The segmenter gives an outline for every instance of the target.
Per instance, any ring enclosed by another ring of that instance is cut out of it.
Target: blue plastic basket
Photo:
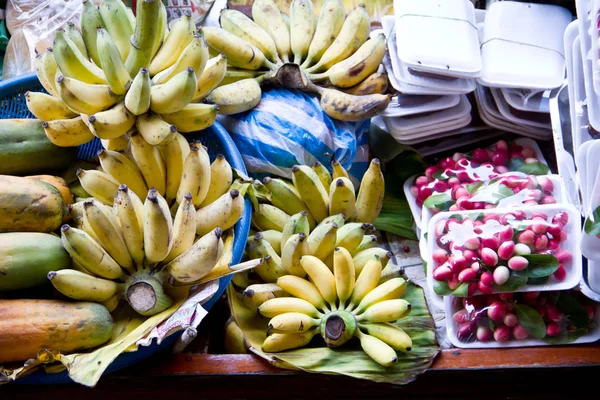
[[[26,105],[24,94],[28,91],[44,91],[35,73],[32,73],[0,82],[0,119],[17,118],[33,118]],[[214,125],[202,131],[186,134],[188,141],[201,141],[207,148],[212,160],[219,153],[224,155],[232,167],[246,173],[246,169],[239,151],[227,131],[216,121]],[[121,354],[106,370],[104,374],[109,373],[134,364],[173,344],[176,339],[182,334],[179,332],[168,337],[159,345],[155,343],[147,347],[139,347],[137,352]],[[241,261],[249,232],[251,221],[251,202],[246,198],[244,214],[234,227],[235,236],[232,261],[235,265]],[[42,371],[38,371],[14,382],[21,384],[55,384],[72,382],[66,371],[55,374],[49,374]],[[102,146],[99,139],[95,138],[94,140],[78,147],[78,158],[84,160],[92,158]],[[203,306],[208,312],[218,299],[224,292],[232,278],[232,276],[220,278],[218,291]]]

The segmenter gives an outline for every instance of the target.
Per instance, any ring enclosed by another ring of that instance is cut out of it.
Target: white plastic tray
[[[548,91],[533,91],[526,89],[501,88],[502,94],[508,104],[514,108],[521,111],[543,113],[550,113]]]
[[[579,36],[583,66],[585,90],[587,101],[587,107],[589,122],[594,129],[600,130],[600,97],[595,91],[593,87],[593,71],[591,55],[591,40],[590,31],[591,27],[589,18],[582,16],[587,16],[591,9],[591,2],[588,0],[576,0],[577,12],[579,16]]]
[[[498,342],[492,339],[486,342],[474,341],[464,342],[458,339],[457,335],[458,325],[452,317],[457,310],[453,304],[455,297],[451,296],[445,296],[444,301],[444,306],[446,318],[446,323],[447,335],[453,346],[460,348],[504,348],[519,347],[546,346],[551,344],[541,339],[529,338],[522,340],[511,340],[504,342]],[[600,339],[600,304],[596,306],[595,320],[595,324],[594,328],[574,341],[567,344],[574,344],[593,343]]]
[[[397,43],[397,50],[399,58],[406,64],[414,69],[463,78],[479,77],[482,67],[481,57],[479,49],[479,41],[476,26],[474,6],[469,0],[395,0],[394,4],[396,36],[402,38],[411,38]]]
[[[541,285],[534,285],[526,284],[511,292],[549,291],[547,290],[567,290],[576,287],[580,282],[582,278],[582,255],[579,247],[581,232],[581,220],[579,212],[573,205],[564,203],[562,204],[555,204],[531,206],[523,206],[516,209],[524,211],[528,219],[534,211],[546,212],[549,216],[561,211],[567,212],[569,216],[569,223],[563,228],[567,233],[567,240],[561,243],[561,249],[568,250],[572,253],[572,261],[570,265],[565,266],[566,276],[563,281],[558,281],[554,276],[550,276],[547,284]],[[428,222],[427,232],[433,232],[435,227],[438,222],[447,219],[450,215],[457,214],[464,216],[481,214],[486,215],[492,213],[504,215],[514,209],[505,209],[497,208],[484,210],[445,212],[441,212],[433,216]],[[429,234],[427,242],[427,253],[426,260],[428,264],[427,273],[427,279],[429,287],[432,291],[434,286],[433,271],[433,261],[431,256],[437,247],[435,234]],[[503,291],[494,289],[493,293],[503,293]],[[481,293],[477,290],[476,295]],[[428,268],[431,264],[432,268]]]
[[[446,138],[453,136],[460,135],[465,127],[468,127],[472,121],[472,116],[469,114],[463,117],[453,120],[449,123],[437,125],[433,127],[425,127],[418,131],[416,131],[411,135],[393,136],[400,143],[408,145],[415,145],[423,142]]]
[[[479,83],[489,87],[526,88],[544,90],[558,87],[563,81],[565,74],[565,64],[563,40],[563,32],[572,19],[572,14],[566,8],[552,5],[505,1],[492,3],[487,9],[484,28],[484,37],[482,47],[483,68]]]
[[[453,107],[459,104],[460,100],[460,95],[430,96],[408,95],[400,93],[392,97],[392,100],[386,109],[380,114],[385,117],[401,117],[418,114],[442,110]],[[414,105],[409,105],[409,101],[414,101]]]
[[[495,88],[490,89],[494,100],[500,112],[508,121],[517,125],[524,125],[542,129],[551,129],[550,114],[535,113],[524,111],[519,112],[518,110],[511,109],[510,105],[509,105],[499,89]],[[544,120],[548,122],[540,122]]]

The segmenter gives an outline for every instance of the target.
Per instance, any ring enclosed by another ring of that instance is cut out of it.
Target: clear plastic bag
[[[55,30],[65,27],[70,21],[78,26],[82,5],[82,0],[48,0],[44,1],[28,0],[8,0],[6,10],[6,22],[7,28],[11,35],[12,48],[7,49],[5,63],[9,63],[10,67],[3,68],[8,74],[3,73],[3,80],[25,73],[33,71],[34,60],[36,52],[40,53],[52,45]],[[93,0],[98,5],[101,0]]]

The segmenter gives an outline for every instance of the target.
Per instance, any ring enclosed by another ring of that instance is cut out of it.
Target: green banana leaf
[[[232,314],[250,344],[250,351],[265,359],[277,367],[315,373],[336,374],[378,382],[397,384],[406,384],[415,380],[417,376],[429,368],[440,349],[435,337],[435,324],[428,310],[422,288],[411,283],[402,297],[412,304],[411,314],[394,324],[406,331],[413,341],[412,351],[406,353],[398,352],[398,361],[393,367],[384,367],[375,362],[362,351],[357,340],[353,339],[340,349],[329,349],[318,335],[308,347],[277,353],[265,353],[260,349],[266,337],[268,319],[260,317],[256,312],[245,307],[240,293],[236,291],[233,285],[228,286],[227,294]]]
[[[376,229],[394,234],[407,239],[418,240],[414,227],[414,219],[412,216],[408,202],[405,198],[401,198],[386,194],[386,197],[384,197],[383,206],[377,219],[375,220],[374,225]]]

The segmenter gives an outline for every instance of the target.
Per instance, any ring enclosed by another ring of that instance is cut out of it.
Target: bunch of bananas
[[[387,89],[387,77],[377,71],[386,51],[385,36],[381,34],[369,39],[370,27],[370,18],[365,6],[361,4],[346,17],[342,0],[327,0],[321,9],[320,16],[316,18],[311,0],[295,0],[291,2],[289,19],[282,13],[273,0],[255,0],[252,6],[252,20],[237,10],[221,10],[220,27],[202,27],[201,31],[207,41],[212,53],[226,55],[229,66],[226,79],[230,83],[216,89],[206,99],[218,105],[223,114],[245,111],[257,106],[261,97],[261,82],[318,93],[321,106],[330,117],[341,120],[354,121],[368,119],[384,110],[390,102],[390,97],[384,94]]]
[[[150,144],[165,144],[172,140],[175,132],[191,132],[201,130],[213,124],[218,112],[218,105],[201,103],[213,89],[219,85],[225,76],[227,61],[223,54],[210,58],[208,46],[204,38],[198,33],[190,15],[183,15],[168,28],[166,10],[161,0],[146,0],[137,2],[136,15],[120,0],[103,0],[99,8],[90,0],[84,0],[80,23],[81,31],[73,24],[55,32],[54,46],[36,57],[35,66],[39,80],[49,94],[29,91],[26,95],[27,106],[33,115],[42,121],[48,138],[56,145],[66,147],[84,144],[96,137],[106,141],[119,139],[128,132],[137,131]]]
[[[73,226],[65,225],[62,229],[63,246],[71,255],[78,270],[63,270],[50,273],[51,282],[60,292],[73,299],[104,302],[114,306],[124,297],[136,311],[143,315],[152,315],[169,307],[173,300],[164,292],[163,284],[170,280],[187,285],[214,279],[229,273],[234,232],[230,230],[243,214],[244,200],[239,190],[234,188],[232,168],[222,155],[218,155],[212,163],[206,150],[200,143],[188,143],[184,136],[176,132],[173,142],[159,146],[150,145],[138,133],[131,135],[130,152],[125,154],[105,149],[99,151],[100,170],[78,170],[77,174],[83,189],[94,197],[73,204],[70,209]]]

